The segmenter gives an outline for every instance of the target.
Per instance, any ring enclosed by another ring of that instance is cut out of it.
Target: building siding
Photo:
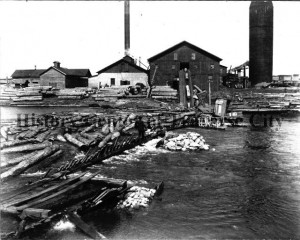
[[[106,83],[109,87],[111,84],[111,78],[115,79],[115,86],[120,86],[122,80],[130,81],[130,85],[134,85],[137,83],[142,83],[147,86],[148,86],[148,76],[146,73],[136,72],[121,72],[123,73],[116,72],[112,73],[108,72],[104,72],[106,73],[102,73],[95,77],[89,78],[89,81],[88,86],[90,87],[99,88],[99,84],[100,82],[103,87]]]
[[[66,88],[66,79],[65,75],[61,73],[54,69],[50,69],[50,70],[46,72],[40,76],[40,84],[43,86],[52,86],[63,89],[64,88]]]
[[[219,88],[220,80],[220,65],[218,61],[207,56],[192,49],[187,46],[183,46],[169,53],[168,53],[161,57],[150,62],[150,79],[152,79],[154,74],[156,64],[158,67],[154,79],[154,85],[171,85],[173,81],[179,77],[180,63],[185,62],[189,64],[189,69],[191,72],[191,76],[193,83],[200,87],[200,88],[204,90],[208,90],[208,75],[212,74],[213,78],[213,82],[211,84],[211,89],[216,92]],[[174,60],[174,53],[177,53],[177,60]],[[211,65],[215,66],[212,70]]]

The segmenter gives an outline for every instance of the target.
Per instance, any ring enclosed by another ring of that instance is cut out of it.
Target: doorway
[[[185,68],[189,69],[189,62],[180,62],[180,70],[183,70]]]

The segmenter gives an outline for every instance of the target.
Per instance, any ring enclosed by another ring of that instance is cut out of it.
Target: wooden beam
[[[82,179],[78,182],[59,191],[44,198],[42,198],[24,205],[17,207],[17,210],[23,210],[23,209],[32,207],[38,204],[42,203],[58,196],[62,194],[64,194],[69,191],[75,188],[76,188],[87,181],[99,174],[100,174],[101,171],[97,171],[97,172],[91,175],[84,179]]]
[[[83,173],[78,176],[74,178],[68,180],[60,184],[53,186],[35,194],[17,201],[11,202],[8,204],[3,206],[7,207],[12,206],[16,206],[20,205],[37,198],[45,194],[58,189],[66,185],[74,183],[76,181],[86,174],[87,173]]]

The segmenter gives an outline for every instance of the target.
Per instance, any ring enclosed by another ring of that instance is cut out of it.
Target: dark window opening
[[[130,85],[130,81],[126,80],[121,80],[120,83],[120,85]]]
[[[180,62],[180,70],[184,69],[185,68],[189,69],[189,62]]]
[[[110,81],[111,79],[110,83],[111,81],[111,86],[114,86],[115,84],[115,78],[111,78]]]

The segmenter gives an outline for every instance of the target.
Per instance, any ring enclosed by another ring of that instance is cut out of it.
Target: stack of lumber
[[[0,98],[1,102],[3,100],[5,101],[13,99],[15,97],[16,97],[17,90],[12,88],[3,88],[5,89],[1,89],[0,94]]]
[[[164,100],[177,100],[178,98],[178,94],[177,90],[174,89],[169,86],[156,86],[156,87],[152,89],[152,97],[153,99]]]
[[[104,89],[99,89],[96,94],[92,95],[95,101],[108,101],[112,99],[116,99],[120,98],[124,96],[124,88],[102,88]]]
[[[14,98],[13,99],[14,102],[31,101],[39,101],[43,100],[43,96],[42,95],[41,90],[36,87],[28,87],[30,88],[25,88],[21,90],[16,93],[16,97]]]
[[[59,99],[81,99],[85,96],[85,92],[79,92],[74,90],[74,89],[69,90],[67,89],[63,89],[65,90],[61,90],[57,93],[55,94],[57,95]]]

